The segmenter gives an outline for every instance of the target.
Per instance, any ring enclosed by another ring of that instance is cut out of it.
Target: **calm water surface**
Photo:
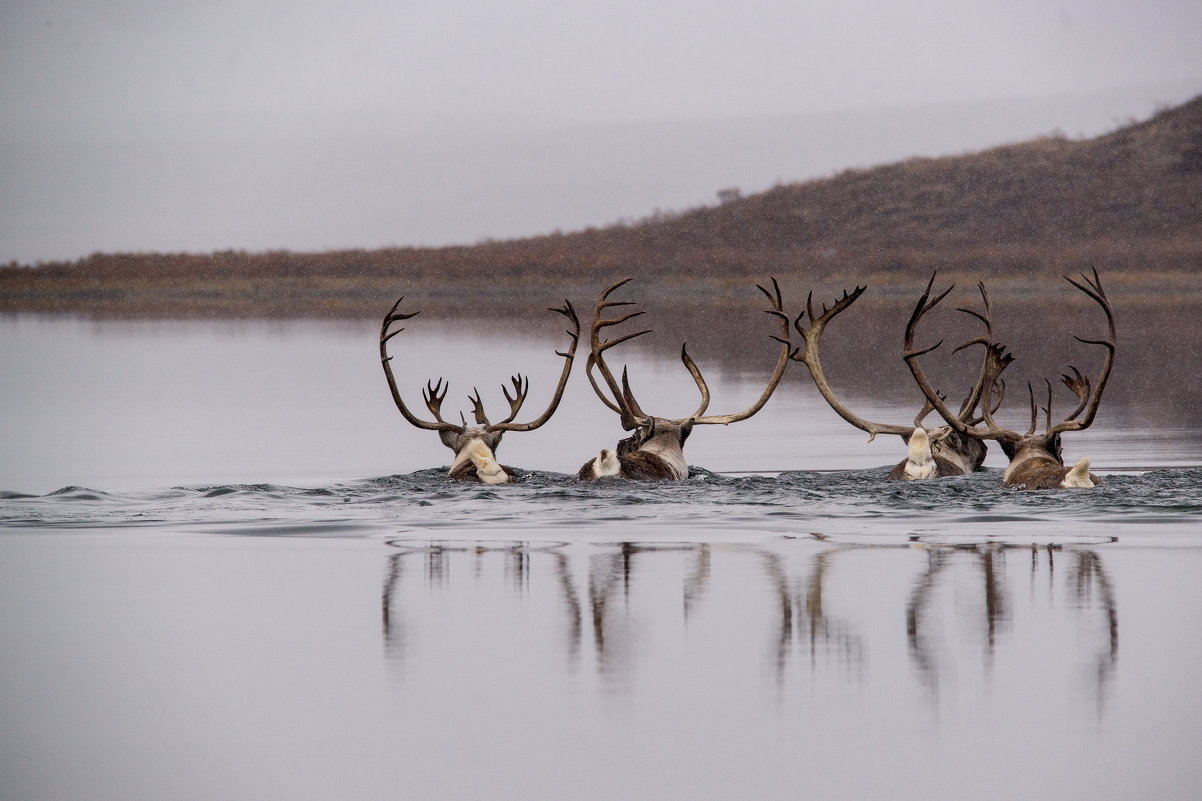
[[[578,381],[547,428],[505,440],[502,461],[538,470],[519,486],[450,486],[441,476],[450,452],[401,421],[385,392],[370,325],[110,323],[0,317],[4,452],[0,475],[0,799],[518,798],[1202,798],[1202,698],[1195,681],[1202,654],[1202,475],[1199,442],[1127,405],[1106,406],[1094,429],[1066,442],[1066,455],[1113,467],[1103,488],[1069,493],[1020,493],[1000,488],[998,466],[972,477],[901,486],[883,480],[900,447],[884,438],[869,446],[808,392],[799,372],[755,420],[697,431],[687,445],[694,475],[681,485],[577,484],[565,475],[618,435],[617,425]],[[429,374],[451,376],[456,394],[473,384],[473,364],[498,370],[478,379],[488,396],[516,367],[532,372],[530,406],[539,406],[554,380],[556,325],[519,340],[414,330],[409,398]],[[696,402],[679,362],[651,352],[632,355],[631,372],[661,414],[686,414]],[[716,412],[743,406],[758,394],[756,369],[708,368]],[[905,402],[859,396],[865,415],[913,417]]]

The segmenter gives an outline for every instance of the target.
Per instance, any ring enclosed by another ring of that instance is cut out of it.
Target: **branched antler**
[[[645,420],[632,411],[617,380],[604,360],[604,352],[622,343],[651,332],[651,328],[623,335],[613,339],[602,339],[603,329],[614,327],[643,314],[641,310],[628,313],[615,318],[605,319],[601,316],[607,309],[635,305],[634,301],[609,301],[610,294],[633,279],[627,278],[611,285],[601,293],[595,306],[590,329],[590,354],[586,367],[586,374],[595,393],[608,408],[620,415],[622,427],[626,430],[632,430]],[[592,373],[594,367],[600,372],[612,397],[612,402],[601,389]]]
[[[793,322],[793,326],[802,337],[802,344],[789,355],[791,359],[805,364],[816,387],[828,404],[839,416],[852,425],[868,433],[870,443],[879,434],[893,434],[907,438],[912,433],[913,427],[901,426],[869,421],[857,415],[838,399],[825,376],[820,357],[820,341],[826,326],[834,317],[851,306],[866,290],[867,286],[856,286],[851,292],[847,291],[829,308],[823,304],[821,313],[816,315],[813,308],[812,291],[808,294],[805,311],[801,312]],[[809,328],[803,327],[802,320],[808,314],[810,321]],[[916,418],[916,422],[929,413],[929,407]]]
[[[971,416],[971,410],[962,409],[960,415],[952,415],[942,403],[933,401],[934,391],[917,361],[918,357],[935,349],[939,344],[921,349],[914,347],[914,334],[919,320],[945,296],[950,288],[932,301],[928,300],[934,280],[934,273],[916,307],[906,330],[905,359],[924,394],[949,424],[959,432],[980,439],[1006,439],[1015,441],[1036,435],[1040,408],[1035,399],[1033,386],[1028,383],[1030,401],[1031,423],[1026,435],[1022,435],[998,425],[992,415],[999,407],[1006,387],[998,376],[1015,358],[1002,346],[989,341],[992,332],[962,344],[961,348],[974,344],[987,344],[986,353],[976,391],[981,412],[979,419]],[[1096,414],[1103,390],[1113,365],[1116,335],[1113,311],[1095,269],[1091,278],[1082,274],[1082,282],[1066,277],[1067,281],[1101,306],[1107,319],[1107,335],[1105,339],[1089,339],[1074,337],[1081,342],[1105,347],[1104,363],[1096,382],[1092,382],[1075,367],[1070,366],[1071,374],[1063,374],[1060,380],[1078,399],[1078,404],[1062,422],[1052,425],[1052,382],[1044,380],[1048,390],[1047,405],[1043,407],[1046,422],[1044,436],[1049,437],[1068,431],[1081,430],[1091,425]],[[987,310],[984,315],[968,310],[960,310],[978,317],[991,329],[989,302],[981,287]]]
[[[570,302],[565,300],[563,307],[548,309],[566,317],[572,325],[567,332],[572,342],[566,352],[556,351],[565,361],[555,393],[547,409],[539,418],[524,424],[513,423],[528,393],[528,380],[519,374],[510,378],[515,390],[512,396],[504,385],[502,391],[510,406],[510,414],[501,422],[492,425],[488,420],[478,389],[469,396],[475,421],[489,431],[528,431],[537,428],[549,420],[561,400],[572,365],[579,340],[580,322]],[[408,408],[400,394],[391,365],[392,358],[387,351],[387,343],[402,331],[403,327],[393,328],[394,323],[414,318],[420,312],[404,313],[397,311],[404,300],[402,295],[383,318],[379,340],[381,361],[394,401],[404,418],[413,425],[422,429],[463,433],[467,427],[466,417],[460,412],[462,425],[445,422],[441,413],[441,406],[449,389],[449,383],[440,378],[428,381],[422,394],[427,408],[434,418],[434,423],[418,417]]]
[[[1116,346],[1116,327],[1112,307],[1102,287],[1096,267],[1092,272],[1092,280],[1081,273],[1082,284],[1066,275],[1064,279],[1099,304],[1103,310],[1107,323],[1107,337],[1098,340],[1075,337],[1079,342],[1102,346],[1105,350],[1103,365],[1091,390],[1087,380],[1082,395],[1079,374],[1074,367],[1075,376],[1071,380],[1066,376],[1061,379],[1079,398],[1080,404],[1063,422],[1049,428],[1048,435],[1086,429],[1092,424],[1112,368]],[[1083,413],[1080,419],[1075,418]]]
[[[701,416],[708,403],[708,388],[703,389],[704,402],[692,419],[695,424],[716,424],[727,425],[747,419],[757,413],[769,400],[779,383],[788,365],[792,346],[789,334],[790,319],[784,311],[782,294],[777,280],[772,277],[772,291],[757,283],[756,288],[768,299],[771,308],[764,310],[768,314],[777,319],[780,325],[780,335],[770,335],[771,339],[781,343],[781,347],[777,361],[765,387],[756,401],[750,406],[742,411],[733,414]],[[700,387],[704,387],[704,382],[699,370],[694,373]],[[686,356],[682,347],[682,360]]]
[[[756,283],[756,287],[768,300],[771,307],[764,312],[778,320],[780,327],[780,335],[770,335],[771,339],[781,343],[777,361],[759,398],[744,410],[731,414],[701,416],[708,405],[709,393],[699,370],[695,370],[695,365],[689,368],[702,392],[703,401],[697,412],[690,419],[696,424],[716,424],[727,425],[747,419],[757,413],[769,400],[779,383],[788,365],[792,346],[789,334],[790,319],[784,311],[782,294],[777,279],[771,278],[772,290]],[[692,362],[682,347],[682,358],[688,367]]]
[[[423,391],[423,398],[429,411],[440,424],[445,422],[441,416],[441,404],[449,388],[449,381],[444,388],[442,378],[438,378],[437,384],[432,384],[429,380],[426,387]]]
[[[392,357],[387,354],[387,342],[403,331],[403,327],[391,329],[394,323],[410,319],[421,312],[405,313],[397,311],[405,297],[401,296],[383,318],[379,340],[380,358],[393,399],[403,417],[414,426],[428,430],[462,432],[465,428],[443,421],[440,414],[440,404],[446,393],[445,387],[439,395],[438,389],[442,386],[441,378],[437,385],[432,386],[428,383],[424,395],[427,407],[435,417],[436,422],[429,422],[421,419],[408,409],[401,396],[391,366]]]
[[[571,341],[568,351],[556,351],[556,354],[564,358],[564,364],[554,393],[548,406],[540,416],[527,423],[512,423],[525,400],[528,390],[528,381],[519,374],[511,378],[516,393],[512,397],[503,386],[502,391],[510,405],[510,415],[502,421],[488,426],[489,431],[528,431],[537,429],[547,422],[555,412],[562,399],[578,345],[580,330],[580,321],[570,301],[565,300],[562,307],[551,307],[546,310],[562,315],[570,322],[570,328],[565,331]]]
[[[649,423],[653,418],[642,410],[630,387],[628,372],[624,367],[620,383],[604,360],[604,353],[612,347],[644,334],[650,333],[651,329],[642,330],[605,340],[602,335],[604,329],[618,325],[642,314],[642,311],[635,311],[610,319],[602,318],[603,313],[610,308],[633,305],[631,301],[610,301],[609,296],[632,279],[627,278],[612,285],[601,293],[594,310],[590,341],[591,351],[586,371],[592,388],[602,402],[611,410],[619,414],[624,429],[629,430]],[[791,346],[788,329],[789,319],[783,310],[783,302],[778,282],[772,278],[772,290],[757,284],[757,288],[768,298],[771,308],[764,311],[781,321],[781,335],[771,337],[782,343],[782,349],[775,368],[760,398],[747,409],[736,414],[704,416],[710,402],[710,389],[701,371],[687,351],[687,344],[681,347],[681,360],[696,384],[701,397],[697,408],[693,415],[672,422],[683,423],[688,420],[698,424],[727,424],[745,419],[755,414],[767,401],[777,386],[786,367]],[[592,373],[594,366],[601,375],[609,391],[607,396]]]
[[[903,349],[903,357],[923,394],[948,425],[958,433],[979,439],[1018,438],[1014,433],[995,425],[992,415],[999,405],[993,403],[994,389],[1001,373],[1013,360],[1013,356],[1005,352],[1005,347],[992,341],[991,309],[983,285],[979,285],[985,305],[985,313],[964,309],[960,310],[982,320],[986,325],[986,334],[963,343],[956,351],[974,344],[984,344],[986,350],[977,384],[959,413],[952,414],[925,374],[917,359],[942,345],[942,339],[929,347],[920,348],[915,345],[915,337],[918,325],[922,318],[942,301],[953,288],[953,284],[932,299],[931,295],[936,273],[932,273],[924,292],[919,299],[906,326]],[[971,417],[976,406],[982,407],[980,419]],[[984,421],[986,428],[981,430],[977,424]]]

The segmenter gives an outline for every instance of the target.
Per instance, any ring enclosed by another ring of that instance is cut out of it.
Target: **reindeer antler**
[[[586,372],[595,393],[606,406],[620,415],[623,428],[629,431],[654,419],[642,410],[631,389],[627,371],[624,367],[620,384],[604,360],[604,352],[617,345],[651,331],[646,329],[607,340],[602,337],[603,329],[618,325],[642,314],[642,311],[634,311],[612,319],[603,319],[602,314],[606,309],[634,304],[629,301],[610,301],[609,296],[632,279],[627,278],[612,285],[602,292],[595,307],[591,329],[591,352]],[[687,351],[687,345],[682,345],[681,360],[692,377],[701,396],[699,405],[692,416],[672,421],[678,423],[689,421],[699,424],[728,424],[745,419],[755,414],[769,399],[779,382],[787,365],[791,345],[788,338],[789,317],[784,314],[781,294],[778,282],[773,278],[771,291],[763,286],[756,286],[769,300],[771,308],[764,311],[780,319],[782,335],[771,337],[782,343],[781,353],[766,387],[758,400],[747,409],[736,414],[703,416],[710,402],[710,392],[703,374]],[[609,397],[602,390],[592,373],[594,367],[599,371],[609,390]]]
[[[776,389],[788,365],[792,346],[789,336],[789,317],[783,312],[783,300],[777,279],[772,277],[772,292],[757,283],[757,288],[769,301],[771,307],[764,312],[778,319],[780,326],[780,336],[770,336],[782,344],[777,361],[765,387],[758,399],[745,410],[733,414],[700,416],[708,405],[709,396],[708,389],[700,373],[682,346],[682,359],[689,368],[702,392],[703,398],[701,406],[691,419],[696,424],[719,424],[726,425],[746,419],[754,415],[765,405]]]
[[[1116,345],[1116,329],[1112,307],[1102,287],[1099,275],[1094,268],[1091,278],[1082,274],[1080,282],[1065,276],[1065,280],[1094,300],[1103,310],[1107,323],[1106,339],[1089,339],[1075,337],[1079,342],[1102,346],[1105,350],[1102,368],[1096,382],[1092,382],[1075,367],[1070,366],[1071,374],[1063,374],[1060,380],[1078,399],[1078,404],[1062,422],[1052,426],[1052,383],[1045,380],[1048,388],[1048,402],[1044,409],[1046,421],[1044,434],[1049,437],[1069,431],[1083,430],[1091,425],[1096,414],[1104,388],[1112,368]],[[970,411],[965,410],[953,420],[942,404],[934,404],[946,421],[961,433],[981,439],[1023,439],[1022,435],[998,425],[992,416],[1002,401],[993,402],[994,392],[1004,396],[1005,386],[998,376],[1015,358],[1000,345],[987,343],[987,348],[978,385],[981,410],[980,418],[973,418]],[[917,361],[918,357],[934,349],[939,345],[919,350],[913,345],[914,331],[920,318],[941,300],[950,288],[932,301],[927,301],[935,278],[934,273],[907,326],[904,357],[924,394],[930,399],[933,392]],[[1031,423],[1026,436],[1033,436],[1037,429],[1039,407],[1035,400],[1033,387],[1029,384]],[[989,305],[982,286],[986,307],[985,315],[963,310],[983,320],[990,330]],[[979,337],[962,344],[960,348],[973,344],[981,344],[985,338]],[[984,422],[985,428],[976,427],[979,422]]]
[[[625,393],[604,360],[604,352],[622,343],[651,332],[651,329],[640,330],[608,340],[602,338],[602,331],[621,324],[643,314],[643,311],[634,311],[613,319],[603,319],[602,314],[609,308],[635,305],[633,301],[609,301],[609,295],[633,279],[626,278],[611,285],[602,292],[595,305],[590,331],[590,354],[586,367],[586,374],[592,387],[599,398],[608,408],[619,414],[624,430],[632,430],[650,418],[632,410],[629,392]],[[592,373],[594,367],[600,372],[613,398],[612,402],[601,389]],[[623,375],[627,391],[629,388],[624,369]],[[637,408],[637,403],[632,404]]]
[[[380,356],[383,369],[395,403],[404,418],[413,425],[426,430],[447,431],[462,433],[465,427],[446,422],[441,418],[440,407],[449,385],[444,386],[441,377],[436,385],[428,383],[424,395],[427,407],[435,417],[436,422],[430,423],[419,418],[408,409],[401,396],[391,366],[392,357],[387,354],[387,342],[403,331],[403,327],[390,330],[394,323],[415,317],[421,312],[404,313],[397,311],[405,297],[401,296],[393,305],[383,320],[379,338]]]
[[[927,408],[916,418],[914,426],[907,427],[869,421],[857,415],[838,399],[826,378],[821,364],[819,346],[826,325],[837,315],[851,306],[866,290],[867,286],[856,286],[851,292],[847,291],[829,308],[823,303],[821,314],[815,315],[811,292],[807,295],[806,307],[793,322],[794,327],[802,337],[803,343],[790,356],[793,360],[805,364],[816,387],[831,408],[848,423],[868,433],[870,443],[880,433],[909,437],[919,422],[933,407]],[[808,314],[810,321],[809,329],[802,326],[802,320]]]
[[[1049,428],[1047,432],[1049,436],[1069,431],[1083,430],[1092,424],[1113,365],[1116,346],[1116,327],[1112,307],[1102,287],[1098,273],[1094,267],[1092,280],[1081,273],[1082,284],[1065,275],[1065,280],[1099,304],[1103,310],[1107,321],[1107,339],[1097,340],[1073,337],[1082,343],[1102,346],[1105,350],[1103,365],[1091,391],[1090,384],[1075,367],[1071,367],[1075,375],[1071,378],[1066,375],[1061,380],[1080,400],[1078,407],[1062,422]],[[1085,414],[1079,419],[1075,419],[1083,410]]]
[[[950,286],[932,299],[931,294],[937,272],[933,272],[907,323],[904,336],[903,357],[923,394],[948,425],[958,433],[978,439],[1020,439],[1019,435],[996,424],[992,415],[998,406],[992,403],[994,388],[1002,371],[1012,362],[1014,357],[1005,351],[1005,347],[992,341],[992,330],[989,301],[983,286],[979,284],[985,304],[985,314],[969,310],[961,310],[979,318],[986,324],[987,332],[985,336],[971,339],[956,348],[957,351],[973,344],[983,344],[987,347],[980,375],[973,391],[959,413],[953,414],[928,379],[918,361],[919,357],[936,349],[942,344],[942,339],[929,347],[918,349],[914,343],[918,323],[927,313],[941,302],[954,287]],[[982,412],[980,421],[972,419],[972,411],[979,404]],[[978,428],[976,423],[984,421],[985,429]]]
[[[512,397],[503,385],[502,390],[503,394],[510,405],[510,415],[500,422],[486,426],[489,431],[530,431],[538,428],[547,422],[555,412],[562,398],[575,356],[578,344],[580,331],[580,322],[570,301],[565,300],[563,307],[553,307],[546,310],[563,315],[571,323],[571,328],[565,331],[570,338],[571,344],[566,352],[556,351],[565,361],[553,396],[546,410],[537,418],[527,423],[518,424],[513,422],[526,398],[528,390],[528,380],[519,374],[511,378],[515,393]]]
[[[510,378],[514,388],[514,396],[503,386],[502,391],[510,405],[510,414],[502,422],[490,424],[477,388],[469,396],[475,421],[490,431],[528,431],[539,427],[549,420],[561,400],[576,352],[580,330],[579,320],[570,302],[565,300],[563,307],[548,309],[566,316],[573,326],[566,332],[572,340],[567,352],[556,351],[565,361],[555,393],[546,411],[539,417],[529,423],[517,424],[513,422],[527,396],[529,381],[519,374]],[[387,352],[387,343],[405,328],[392,328],[394,323],[415,317],[419,312],[405,313],[397,311],[405,297],[401,296],[385,316],[380,331],[380,350],[381,362],[397,408],[408,422],[421,429],[463,433],[468,426],[461,412],[462,425],[448,423],[442,418],[441,406],[449,389],[449,383],[440,378],[436,381],[428,381],[423,392],[423,400],[436,422],[430,422],[417,417],[405,404],[400,394],[391,365],[392,358]]]

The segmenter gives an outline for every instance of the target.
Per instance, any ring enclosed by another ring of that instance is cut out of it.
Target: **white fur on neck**
[[[607,449],[602,449],[592,462],[593,472],[596,477],[613,476],[619,475],[620,471],[620,465],[616,453]]]
[[[926,431],[921,427],[916,427],[909,440],[908,447],[908,457],[904,469],[905,474],[908,479],[917,480],[930,478],[936,473],[936,464],[932,456],[930,439]]]
[[[496,460],[491,448],[479,438],[474,438],[457,454],[452,464],[452,471],[458,466],[470,459],[475,466],[476,472],[482,483],[489,484],[505,483],[509,481],[509,477]]]
[[[1090,464],[1088,458],[1083,457],[1078,460],[1074,466],[1065,476],[1064,480],[1060,483],[1061,488],[1090,488],[1095,486],[1090,476],[1089,470]]]

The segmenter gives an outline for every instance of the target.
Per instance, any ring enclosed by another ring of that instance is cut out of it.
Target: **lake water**
[[[1202,696],[1195,685],[1202,656],[1202,441],[1188,415],[1151,412],[1120,384],[1141,375],[1133,364],[1089,431],[1065,437],[1066,458],[1091,455],[1107,486],[1057,494],[1002,490],[998,455],[976,476],[900,486],[883,479],[902,447],[885,436],[872,444],[829,411],[797,368],[757,418],[728,427],[699,427],[686,447],[694,475],[684,484],[576,483],[566,476],[621,433],[577,373],[556,417],[538,432],[506,435],[500,460],[535,472],[512,487],[453,486],[441,477],[451,452],[399,418],[380,373],[373,323],[113,321],[6,315],[0,330],[0,799],[243,799],[976,798],[1202,798]],[[561,327],[554,320],[484,333],[421,318],[393,343],[402,391],[420,408],[419,385],[433,375],[452,379],[451,413],[477,382],[490,409],[505,407],[497,387],[518,369],[531,374],[530,417],[545,403],[560,365]],[[667,331],[663,343],[629,352],[631,375],[642,404],[658,415],[687,415],[697,402]],[[753,342],[720,357],[693,351],[713,387],[712,412],[733,411],[755,399],[772,354]],[[846,393],[861,415],[899,423],[913,418],[912,389]]]

